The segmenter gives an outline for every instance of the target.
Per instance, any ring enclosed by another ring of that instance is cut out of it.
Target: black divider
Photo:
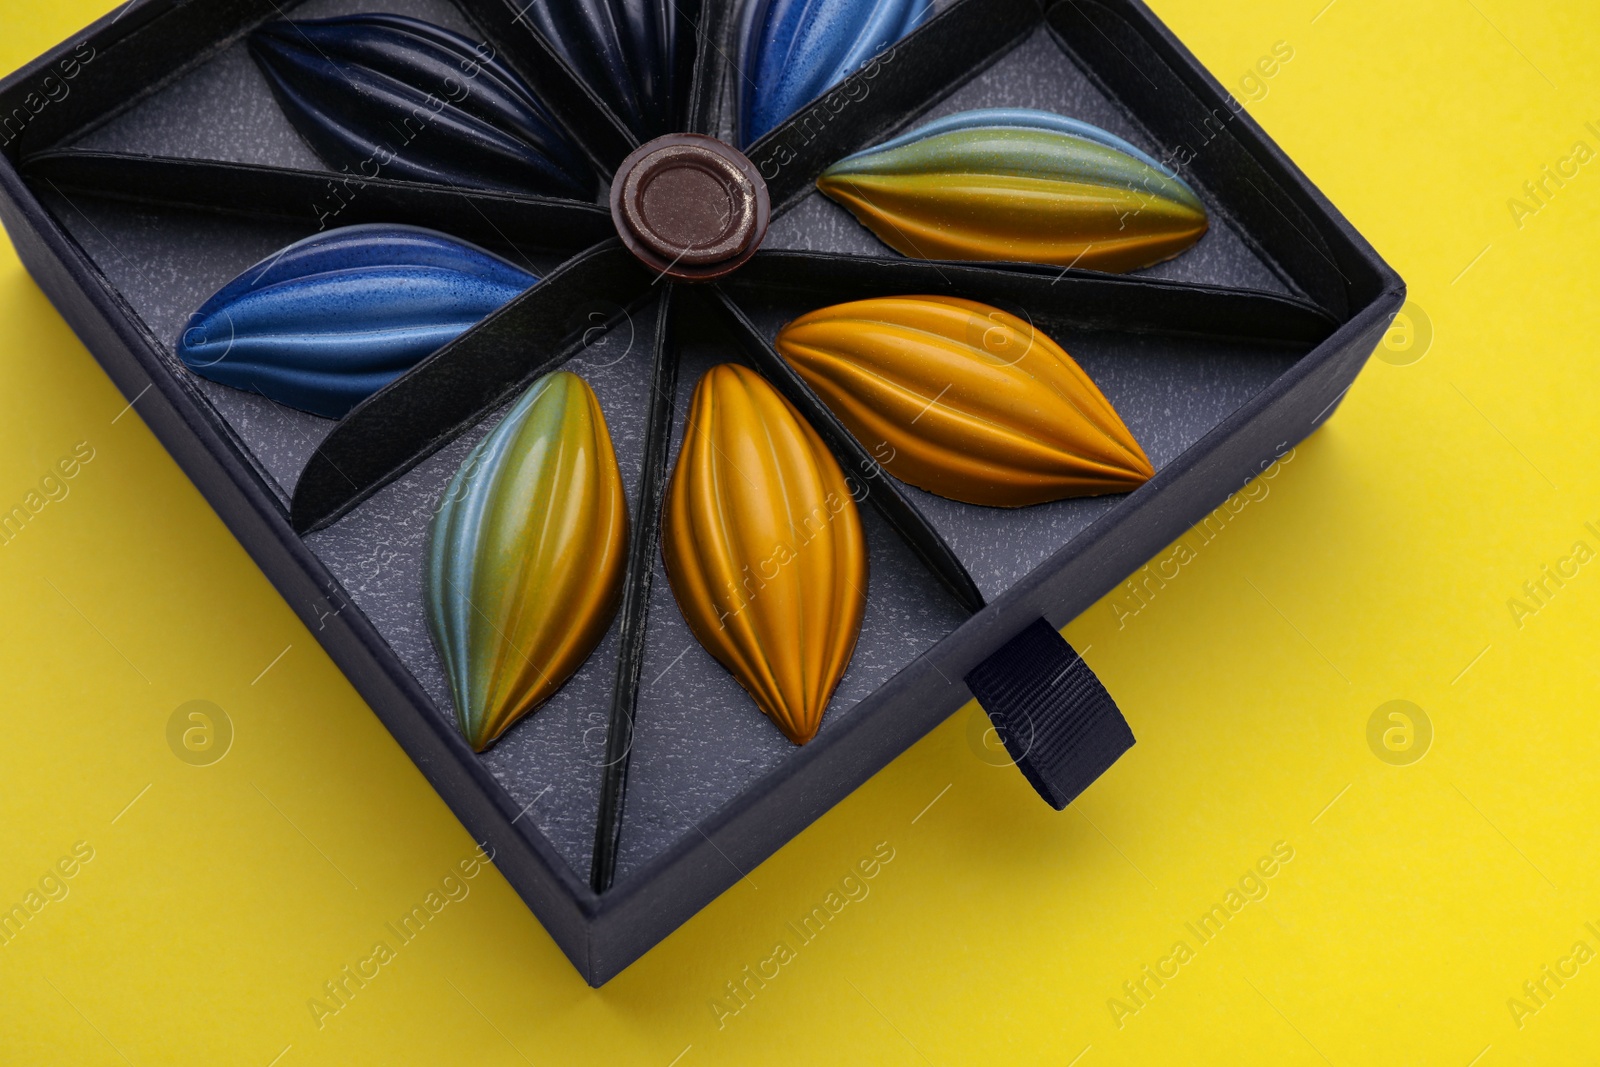
[[[677,97],[675,104],[677,126],[671,132],[695,131],[699,128],[694,125],[694,93],[703,63],[703,55],[706,50],[702,27],[714,16],[732,5],[718,0],[673,0],[673,5],[681,21],[679,32],[690,34],[693,46],[683,46],[675,82]]]
[[[115,201],[320,224],[321,229],[373,222],[405,223],[436,229],[514,255],[523,247],[572,252],[595,245],[615,233],[609,212],[597,205],[555,198],[473,190],[380,178],[370,179],[248,164],[67,149],[39,153],[23,162],[23,174],[30,180]]]
[[[356,407],[316,449],[296,486],[291,507],[291,523],[302,533],[329,525],[376,490],[416,464],[531,381],[568,359],[600,322],[619,322],[638,301],[652,294],[650,276],[614,239],[569,261],[545,279]]]
[[[619,649],[611,712],[606,737],[606,750],[591,871],[591,887],[599,894],[609,888],[615,877],[640,681],[646,650],[651,589],[659,549],[660,531],[659,517],[666,486],[678,368],[674,305],[682,298],[670,287],[659,302],[648,422],[644,444],[639,490],[632,518],[632,540],[620,614]]]
[[[689,116],[692,131],[723,139],[739,148],[737,136],[730,136],[731,119],[727,111],[729,92],[736,93],[743,76],[741,62],[743,43],[740,33],[743,23],[742,3],[709,4],[697,28],[701,53],[698,63]]]
[[[830,164],[896,129],[973,77],[1041,22],[1043,12],[1040,0],[969,0],[942,11],[751,146],[747,154],[766,180],[775,212],[810,192],[812,183]]]
[[[725,82],[731,67],[734,77],[738,76],[739,53],[733,37],[738,21],[738,4],[730,2],[714,2],[702,5],[699,16],[692,23],[696,38],[696,62],[686,113],[687,131],[719,137],[717,110]]]
[[[818,299],[818,306],[876,296],[927,294],[953,296],[992,303],[1014,313],[1020,308],[1037,321],[1125,331],[1187,334],[1261,341],[1314,344],[1330,336],[1338,323],[1327,313],[1309,302],[1274,294],[1189,283],[1019,265],[1002,268],[965,264],[789,251],[759,252],[745,268],[721,284],[732,295],[756,297],[775,292],[803,292]]]
[[[636,137],[593,90],[577,77],[568,64],[522,14],[529,5],[550,0],[455,0],[489,40],[501,42],[506,48],[499,58],[522,78],[581,146],[604,175],[609,176],[629,153],[639,145]]]
[[[1094,0],[1057,0],[1046,19],[1062,48],[1083,61],[1081,65],[1106,93],[1116,99],[1165,147],[1172,165],[1215,194],[1209,201],[1214,211],[1221,204],[1249,213],[1251,224],[1237,229],[1269,259],[1286,271],[1303,290],[1338,319],[1348,316],[1356,276],[1370,283],[1372,291],[1359,297],[1364,300],[1376,295],[1377,280],[1353,259],[1341,266],[1315,223],[1282,185],[1270,177],[1255,153],[1282,153],[1236,118],[1244,107],[1209,107],[1202,101],[1226,90],[1216,83],[1203,84],[1190,64],[1174,62],[1181,47],[1172,37],[1151,38],[1114,7],[1130,8],[1129,3],[1104,4]]]
[[[798,410],[819,433],[845,469],[847,476],[862,479],[869,500],[966,610],[975,613],[983,609],[985,601],[975,582],[950,546],[871,455],[782,358],[764,334],[720,287],[712,286],[708,292],[726,313],[736,344],[753,364]]]

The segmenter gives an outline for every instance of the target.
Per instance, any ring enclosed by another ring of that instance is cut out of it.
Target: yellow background
[[[1410,282],[1414,324],[1433,324],[1427,351],[1396,334],[1331,422],[1125,626],[1103,602],[1067,628],[1124,708],[1140,743],[1065,814],[1050,813],[1015,772],[984,762],[965,709],[600,992],[588,989],[497,874],[487,872],[319,1030],[306,1004],[472,850],[471,840],[138,419],[14,260],[0,252],[0,505],[19,503],[55,461],[86,440],[96,457],[0,556],[0,906],[18,901],[79,840],[95,850],[69,887],[0,952],[0,1063],[21,1064],[679,1063],[1356,1064],[1578,1064],[1600,1055],[1600,960],[1592,960],[1519,1027],[1506,1002],[1600,926],[1596,625],[1600,625],[1600,563],[1590,563],[1519,624],[1506,603],[1581,540],[1600,550],[1596,425],[1600,162],[1593,162],[1518,227],[1507,202],[1581,140],[1600,150],[1600,70],[1593,5],[1529,0],[1158,0],[1157,11],[1249,109]],[[895,851],[870,888],[720,1028],[712,1002],[881,841]],[[0,67],[18,66],[104,11],[104,0],[6,0]],[[226,758],[205,768],[179,762],[165,739],[173,709],[194,698],[221,705],[237,732]],[[1435,730],[1426,757],[1403,767],[1380,761],[1366,741],[1369,716],[1396,698],[1421,706]],[[1295,857],[1204,947],[1185,930],[1281,840]],[[1119,1027],[1107,1003],[1182,938],[1195,956]],[[1294,57],[1253,90],[1243,79],[1281,40]]]

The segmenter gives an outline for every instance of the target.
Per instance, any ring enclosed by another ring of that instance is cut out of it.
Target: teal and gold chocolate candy
[[[1032,262],[1116,272],[1133,270],[1170,259],[1194,244],[1208,230],[1207,212],[1195,193],[1174,171],[1122,139],[1090,125],[1047,112],[1021,109],[991,109],[948,116],[836,163],[818,179],[818,188],[847,208],[881,240],[907,256],[925,259]]]
[[[423,588],[429,626],[452,687],[458,727],[475,750],[483,751],[515,722],[547,700],[586,659],[605,634],[617,610],[624,574],[629,525],[621,477],[602,410],[584,379],[564,370],[540,378],[522,395],[499,425],[473,450],[449,484],[429,532]]]

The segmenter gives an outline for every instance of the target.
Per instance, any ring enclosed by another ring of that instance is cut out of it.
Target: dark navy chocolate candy
[[[288,118],[325,163],[364,177],[380,177],[593,200],[597,180],[587,161],[524,82],[494,58],[492,50],[444,28],[411,18],[382,13],[316,20],[271,22],[252,33],[248,46]]]
[[[480,248],[430,230],[396,225],[359,225],[335,230],[300,241],[243,272],[200,306],[177,345],[177,355],[194,373],[228,386],[258,392],[280,403],[328,418],[341,418],[355,405],[538,281],[537,277]]]
[[[680,130],[679,100],[689,87],[684,82],[685,48],[693,42],[692,32],[674,0],[533,0],[520,16],[547,40],[579,76],[642,141]]]

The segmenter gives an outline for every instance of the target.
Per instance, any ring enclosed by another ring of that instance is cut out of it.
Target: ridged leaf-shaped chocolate
[[[931,12],[931,0],[750,0],[745,13],[740,100],[740,132],[745,145],[757,140],[807,104],[866,64],[869,60],[915,28]]]
[[[520,718],[547,701],[585,660],[607,632],[619,602],[625,570],[628,521],[621,476],[601,407],[586,381],[563,370],[541,377],[522,395],[502,421],[468,456],[445,491],[430,530],[425,560],[424,595],[429,626],[451,684],[458,727],[475,750],[483,751]]]
[[[662,552],[669,580],[683,614],[698,641],[736,677],[762,710],[793,743],[804,744],[816,734],[829,701],[849,663],[858,638],[867,594],[867,555],[861,520],[842,470],[817,434],[770,384],[748,368],[725,363],[711,368],[698,383],[663,511]]]
[[[177,355],[196,374],[228,386],[258,392],[275,401],[328,418],[341,418],[355,405],[537,282],[539,278],[484,250],[441,233],[409,226],[373,224],[340,228],[298,242],[241,273],[198,308],[176,345]]]
[[[684,50],[693,44],[693,32],[675,0],[535,0],[517,4],[519,17],[535,28],[640,141],[680,130],[679,106],[688,86],[683,84]]]
[[[955,297],[912,296],[868,299],[824,308],[790,322],[778,335],[775,346],[856,437],[898,478],[938,495],[974,504],[1017,507],[1063,498],[1130,491],[1153,476],[1151,464],[1127,427],[1095,384],[1058,344],[1020,319],[992,306]]]
[[[1133,270],[1170,259],[1194,244],[1208,229],[1207,211],[1192,189],[1167,166],[1104,130],[1048,112],[1022,109],[993,109],[960,113],[936,121],[834,164],[818,180],[819,189],[848,209],[881,240],[907,256],[928,259],[1032,262],[1119,272]]]
[[[588,163],[526,84],[495,58],[492,50],[452,31],[421,20],[390,14],[366,14],[326,19],[271,22],[252,33],[248,45],[282,109],[299,132],[326,163],[358,175],[593,200],[598,183]]]

